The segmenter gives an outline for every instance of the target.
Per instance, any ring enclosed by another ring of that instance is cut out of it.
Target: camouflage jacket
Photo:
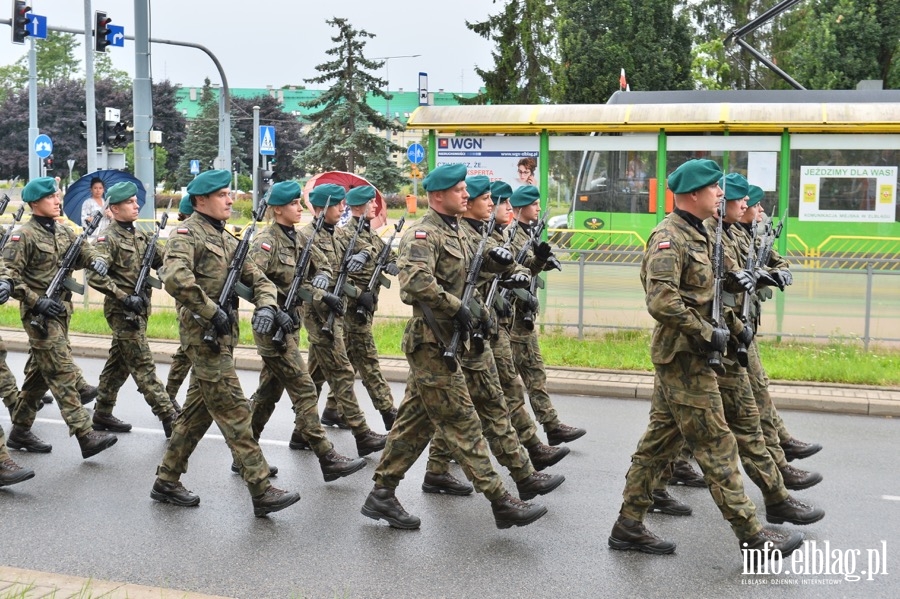
[[[348,274],[348,281],[361,293],[367,289],[371,278],[376,266],[376,260],[386,244],[380,236],[366,224],[354,244],[353,254],[365,249],[369,254],[369,259],[360,271]],[[335,235],[340,245],[341,251],[340,257],[341,259],[358,226],[358,217],[351,217],[346,226],[336,230]],[[357,305],[355,297],[345,296],[347,318],[345,320],[347,328],[352,328],[361,323],[357,316]],[[396,252],[391,250],[386,264],[397,260]],[[380,289],[380,284],[375,292],[376,310],[378,296]],[[366,314],[366,322],[371,321],[371,315]],[[383,276],[387,274],[382,271]]]
[[[517,259],[524,247],[525,254],[524,260],[519,263],[529,271],[531,277],[537,277],[546,267],[546,261],[535,256],[530,236],[531,226],[519,222],[516,231],[509,249]],[[523,318],[530,314],[533,318],[537,314],[531,314],[525,307],[522,300],[528,290],[517,292],[508,295],[515,307],[513,314],[513,325],[511,331],[511,338],[515,341],[523,341],[527,339],[533,334],[533,330],[523,325]],[[542,286],[543,282],[537,282]]]
[[[104,300],[104,313],[108,316],[113,313],[126,313],[122,300],[133,294],[141,268],[144,255],[152,237],[139,230],[130,231],[114,221],[96,239],[94,246],[98,254],[108,263],[108,276],[101,277],[91,271],[88,275],[88,281],[91,287],[98,290],[106,296]],[[159,242],[151,267],[158,270],[164,261],[162,257],[163,249]],[[147,284],[144,294],[147,300],[147,317],[150,313],[150,299],[152,288]]]

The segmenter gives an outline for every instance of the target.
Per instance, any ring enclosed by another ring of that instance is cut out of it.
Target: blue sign
[[[192,174],[196,175],[200,173],[200,160],[190,160],[190,174]]]
[[[29,20],[29,23],[26,28],[29,32],[29,36],[38,39],[45,39],[47,36],[47,17],[30,13],[27,16]]]
[[[41,158],[45,158],[51,155],[53,148],[53,144],[51,138],[45,134],[40,134],[35,139],[34,152]]]
[[[259,154],[272,156],[275,155],[275,126],[259,126]]]
[[[414,164],[421,163],[424,159],[425,155],[425,151],[423,146],[418,143],[413,143],[408,147],[407,154],[408,160]]]
[[[109,32],[107,35],[107,40],[110,46],[119,47],[124,47],[125,35],[125,30],[124,26],[110,25],[106,26]]]

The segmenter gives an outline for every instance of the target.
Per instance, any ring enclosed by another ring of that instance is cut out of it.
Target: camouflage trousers
[[[508,469],[514,481],[520,482],[535,472],[527,451],[520,442],[516,432],[510,421],[510,415],[499,380],[491,348],[486,348],[480,357],[481,368],[476,369],[470,368],[463,362],[462,369],[471,400],[482,424],[482,433],[498,462]],[[453,456],[449,444],[438,427],[431,443],[427,467],[427,471],[437,474],[443,474],[449,471],[449,460]]]
[[[78,385],[84,381],[81,370],[74,362],[68,338],[68,316],[45,319],[47,336],[43,337],[31,324],[31,317],[27,313],[22,323],[29,339],[29,355],[24,368],[24,380],[18,400],[12,414],[13,424],[28,429],[32,427],[44,395],[48,390],[52,392],[58,404],[63,418],[68,426],[70,435],[83,435],[92,429],[91,415],[81,404]]]
[[[184,381],[190,373],[191,363],[183,349],[179,346],[176,352],[172,357],[165,390],[171,402],[175,400]]]
[[[498,373],[499,380],[508,409],[511,422],[518,435],[520,442],[526,447],[532,447],[540,443],[535,422],[525,406],[525,387],[516,371],[510,339],[509,331],[501,324],[497,337],[491,340],[491,348]]]
[[[560,421],[551,399],[546,389],[546,372],[536,332],[516,329],[511,337],[511,347],[516,370],[521,377],[528,394],[531,405],[538,422],[542,424],[546,432],[552,430],[559,426]]]
[[[270,485],[268,480],[269,468],[259,445],[252,435],[250,406],[243,393],[234,365],[232,348],[224,345],[218,355],[203,344],[184,347],[185,353],[193,366],[185,403],[181,414],[174,423],[172,434],[157,470],[158,478],[175,483],[187,470],[189,457],[214,421],[217,425],[241,470],[241,474],[252,497],[264,493]]]
[[[6,438],[5,433],[1,425],[0,428],[0,462],[4,461],[11,458],[8,449],[6,442]]]
[[[507,493],[491,462],[488,445],[482,434],[482,426],[468,392],[465,377],[461,371],[450,372],[442,359],[443,349],[436,344],[424,343],[413,353],[407,353],[410,368],[405,395],[398,409],[397,419],[388,436],[387,443],[373,478],[377,485],[395,489],[406,473],[419,457],[438,428],[451,448],[452,454],[476,489],[490,500],[498,499]]]
[[[271,335],[264,336],[254,332],[259,353],[264,363],[260,372],[258,388],[251,398],[252,430],[254,438],[259,439],[263,431],[284,391],[287,390],[295,416],[295,430],[301,433],[310,445],[317,456],[323,456],[333,449],[333,445],[327,438],[319,419],[317,406],[318,400],[317,389],[310,376],[298,345],[299,335],[295,332],[285,337],[285,348],[280,352],[271,341]]]
[[[713,500],[740,540],[756,534],[762,527],[756,515],[756,508],[744,491],[740,470],[737,443],[725,420],[723,405],[715,374],[708,365],[706,357],[681,352],[668,364],[657,364],[648,427],[639,442],[627,474],[620,515],[642,522],[652,501],[651,494],[667,464],[678,455],[685,440],[692,451],[703,473]]]
[[[372,333],[371,322],[361,323],[353,323],[345,319],[344,341],[349,360],[365,387],[375,408],[381,412],[392,408],[394,403],[390,388],[381,371],[378,353]],[[337,403],[335,399],[334,392],[330,390],[326,402],[326,409],[337,409]],[[351,314],[349,319],[356,319],[355,314]]]
[[[107,320],[112,330],[112,339],[109,351],[109,356],[100,375],[95,410],[100,413],[111,414],[116,404],[118,392],[129,376],[133,378],[139,391],[156,416],[161,420],[174,412],[174,408],[161,381],[156,374],[156,368],[146,335],[146,321],[142,316],[136,319],[137,328],[125,321],[125,315],[118,313],[107,314]]]
[[[6,361],[8,352],[4,341],[0,337],[0,392],[4,405],[8,408],[11,414],[19,396],[19,391],[15,377],[10,370]]]
[[[355,436],[366,433],[369,429],[354,390],[355,378],[354,370],[348,358],[343,336],[343,325],[340,319],[335,319],[334,330],[334,339],[330,340],[319,334],[309,336],[308,363],[308,371],[316,387],[317,398],[321,393],[322,386],[326,381],[333,392],[339,410]],[[322,326],[313,318],[308,316],[303,320],[306,328]]]
[[[768,390],[769,380],[764,368],[761,363],[758,347],[754,339],[748,350],[748,373],[750,385],[759,410],[760,422],[767,449],[778,467],[782,468],[788,465],[780,443],[790,440],[791,436],[788,432],[773,402]]]

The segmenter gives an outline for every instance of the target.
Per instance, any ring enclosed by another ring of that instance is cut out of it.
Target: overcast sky
[[[330,40],[338,31],[324,21],[335,17],[346,18],[356,30],[363,29],[377,36],[368,39],[363,53],[369,58],[421,54],[418,58],[394,58],[376,75],[390,78],[390,89],[417,90],[419,71],[427,73],[429,91],[476,92],[481,83],[473,68],[491,69],[493,44],[467,29],[465,21],[478,22],[501,9],[490,0],[455,0],[451,2],[384,0],[249,0],[150,0],[151,38],[201,43],[219,59],[231,87],[279,87],[287,84],[306,85],[302,79],[316,76],[315,66],[329,59],[325,52],[335,44]],[[207,75],[214,84],[220,81],[213,62],[199,50],[155,43],[151,45],[153,80],[167,80],[185,86],[200,86]],[[85,4],[77,0],[31,0],[33,13],[47,17],[49,25],[83,30],[85,23]],[[105,9],[115,25],[125,26],[127,36],[134,34],[134,2],[130,0],[92,0],[91,12]],[[115,67],[134,73],[134,43],[127,40],[124,48],[109,48]],[[0,44],[0,64],[10,64],[26,53],[28,46],[12,44],[8,33]],[[84,49],[79,47],[78,57],[84,61]]]

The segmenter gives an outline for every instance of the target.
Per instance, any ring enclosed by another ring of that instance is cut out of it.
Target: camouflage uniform
[[[44,293],[58,270],[60,260],[77,236],[67,225],[47,217],[32,216],[11,238],[4,250],[3,255],[15,285],[11,296],[20,301],[20,316],[29,339],[30,353],[23,372],[25,376],[20,395],[12,415],[13,424],[29,430],[33,424],[44,395],[49,388],[57,401],[71,435],[83,436],[92,429],[91,415],[81,404],[78,386],[83,379],[81,371],[73,361],[68,338],[68,325],[72,311],[71,292],[66,291],[60,296],[67,312],[57,317],[46,317],[47,336],[43,336],[31,323],[35,315],[31,310]],[[85,243],[75,263],[75,270],[87,267],[96,256],[93,248]]]
[[[253,436],[258,439],[283,392],[287,390],[295,415],[295,429],[300,431],[318,456],[323,456],[333,449],[333,445],[327,438],[319,420],[317,407],[318,391],[310,376],[298,347],[299,335],[297,330],[285,336],[285,347],[281,350],[272,340],[273,334],[262,335],[254,331],[254,336],[263,364],[259,379],[259,385],[251,399]],[[307,238],[293,229],[272,223],[254,239],[249,256],[277,289],[279,305],[284,306],[285,297],[294,277],[297,262],[307,242]],[[320,272],[331,278],[326,257],[313,244],[308,275]],[[291,315],[299,324],[298,308],[293,308]],[[311,294],[313,290],[309,283],[304,283],[304,292]]]
[[[172,358],[166,384],[166,392],[171,402],[175,402],[179,391],[184,381],[190,373],[191,363],[183,349],[179,346]]]
[[[443,360],[444,348],[454,332],[452,317],[459,310],[470,253],[462,233],[458,232],[458,220],[429,209],[425,216],[406,232],[401,240],[398,263],[401,300],[414,308],[405,330],[402,345],[410,366],[406,392],[374,477],[376,486],[394,489],[420,455],[438,428],[451,446],[454,456],[475,488],[492,501],[503,497],[506,491],[490,460],[488,445],[482,434],[482,426],[470,397],[465,376],[459,369],[451,371]],[[426,312],[432,314],[435,331],[427,322]]]
[[[632,464],[627,474],[620,515],[641,522],[652,501],[651,492],[668,462],[677,456],[685,440],[692,450],[703,472],[713,499],[739,539],[748,538],[763,529],[755,514],[755,507],[745,493],[738,463],[737,443],[726,422],[716,375],[707,363],[707,354],[700,342],[711,340],[713,328],[710,322],[713,293],[713,276],[710,241],[701,222],[690,214],[677,209],[661,222],[651,233],[642,263],[641,274],[648,310],[657,322],[652,337],[651,356],[656,370],[649,425],[632,457]]]
[[[392,409],[394,402],[391,391],[381,372],[379,359],[372,332],[373,315],[365,310],[361,321],[357,311],[356,298],[345,296],[346,314],[344,321],[344,339],[348,357],[355,370],[359,374],[375,408],[381,412]],[[355,244],[355,252],[367,248],[370,253],[370,258],[360,271],[349,274],[348,279],[361,293],[366,290],[375,268],[375,260],[385,246],[384,241],[366,223]],[[335,232],[345,250],[358,225],[358,217],[353,217],[346,226]],[[326,409],[336,409],[337,405],[334,396],[334,392],[330,390],[326,404]],[[392,251],[388,262],[396,261],[396,255]],[[375,298],[377,310],[378,291],[375,291]]]
[[[229,446],[252,496],[262,495],[269,487],[269,467],[251,431],[250,406],[243,393],[234,365],[233,348],[238,336],[238,319],[233,317],[231,334],[218,337],[220,352],[216,352],[202,341],[208,322],[216,313],[216,301],[224,284],[229,264],[238,243],[234,236],[224,230],[222,223],[195,212],[170,234],[160,275],[167,291],[180,303],[179,314],[181,345],[193,368],[182,414],[175,422],[170,440],[157,471],[158,479],[175,483],[187,469],[189,457],[214,420]],[[254,293],[253,302],[256,306],[276,306],[276,289],[252,261],[246,260],[240,278]],[[232,306],[222,306],[226,312],[232,311]]]
[[[321,331],[326,322],[331,309],[318,300],[304,304],[302,308],[304,323],[307,329],[309,344],[308,354],[309,358],[308,369],[315,384],[318,398],[324,382],[328,382],[341,413],[355,436],[367,433],[369,428],[354,391],[355,373],[348,356],[344,340],[344,318],[336,314],[332,331],[333,339]],[[325,224],[315,238],[314,244],[325,257],[331,271],[339,272],[343,256],[343,249],[334,226]],[[307,238],[313,234],[313,226],[311,222],[302,229],[303,236]]]
[[[98,253],[109,265],[108,277],[100,277],[93,273],[88,278],[90,285],[104,294],[104,315],[112,331],[112,340],[107,361],[100,376],[99,391],[95,406],[98,413],[111,414],[116,404],[118,392],[130,374],[153,412],[161,421],[175,411],[162,383],[156,374],[155,362],[146,337],[147,320],[150,315],[150,300],[151,288],[147,284],[145,294],[146,314],[135,314],[126,310],[122,302],[127,297],[134,294],[144,255],[150,240],[144,232],[113,222],[97,239],[94,245]],[[152,267],[158,269],[162,264],[161,251],[156,252]],[[126,316],[135,319],[129,321]]]
[[[19,395],[19,391],[15,377],[8,367],[6,360],[8,353],[7,348],[4,341],[0,337],[0,396],[11,414],[18,399]]]

